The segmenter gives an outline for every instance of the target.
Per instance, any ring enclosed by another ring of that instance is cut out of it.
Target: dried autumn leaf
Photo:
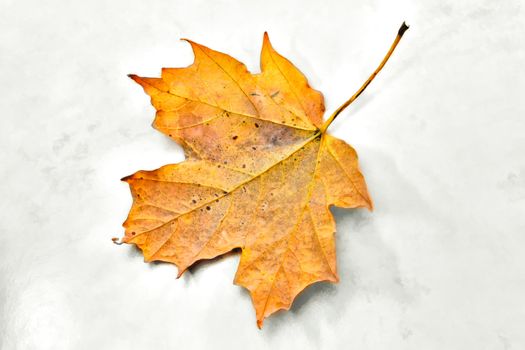
[[[260,74],[251,74],[242,63],[227,55],[190,41],[195,57],[194,63],[186,68],[163,68],[161,78],[130,77],[144,88],[157,112],[153,126],[184,147],[187,158],[184,162],[165,166],[153,171],[140,171],[123,179],[131,186],[133,204],[124,226],[125,232],[122,242],[134,244],[142,250],[146,261],[165,261],[177,265],[180,275],[196,261],[213,258],[239,248],[243,251],[234,282],[250,290],[259,328],[267,316],[281,309],[289,309],[295,297],[310,284],[320,281],[338,282],[334,241],[335,223],[329,209],[332,205],[345,208],[372,207],[365,181],[359,170],[356,152],[348,144],[326,133],[326,129],[335,117],[363,91],[387,60],[406,28],[402,27],[391,49],[379,67],[361,89],[323,124],[324,103],[321,93],[311,88],[300,71],[273,49],[265,32],[263,43]]]

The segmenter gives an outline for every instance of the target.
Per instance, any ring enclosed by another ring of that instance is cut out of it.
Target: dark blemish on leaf
[[[246,168],[246,164],[244,164],[243,163],[242,168]]]
[[[227,161],[222,162],[225,164],[227,164]]]
[[[195,198],[194,200],[193,198],[192,203],[195,204],[196,202]]]
[[[235,135],[231,138],[234,140],[235,140],[239,137],[236,135]]]
[[[252,146],[252,149],[254,150],[258,149],[256,147]]]
[[[207,211],[211,210],[211,207],[210,206],[206,206],[206,210],[209,210]]]
[[[218,194],[216,193],[213,195],[216,197],[218,197]]]
[[[227,192],[225,191],[223,191],[223,194],[227,194]]]
[[[259,124],[257,123],[255,123],[255,127],[258,128],[259,128]]]
[[[221,165],[219,164],[216,166],[219,168],[221,168]]]
[[[131,235],[135,235],[137,233],[133,231],[132,233],[131,231]]]
[[[280,91],[277,91],[270,96],[273,98],[278,95]]]
[[[216,202],[219,203],[219,199],[217,199]]]
[[[249,94],[252,96],[260,96],[260,95],[254,92]]]

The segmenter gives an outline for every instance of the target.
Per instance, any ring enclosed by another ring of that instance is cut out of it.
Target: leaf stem
[[[323,134],[336,117],[345,109],[355,100],[359,97],[359,96],[367,87],[381,70],[389,59],[406,30],[409,28],[404,21],[398,31],[397,35],[389,50],[379,65],[376,69],[360,88],[355,92],[353,96],[337,109],[322,126],[320,130]]]

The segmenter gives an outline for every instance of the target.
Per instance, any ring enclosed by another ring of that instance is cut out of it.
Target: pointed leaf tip
[[[128,182],[128,180],[132,179],[133,175],[129,175],[127,176],[126,176],[120,179],[121,180],[119,181]]]
[[[138,75],[132,74],[128,74],[127,76],[135,82],[140,85],[143,86],[143,80]]]
[[[186,270],[187,269],[179,269],[177,274],[176,279],[180,279]]]
[[[269,46],[271,49],[272,47],[269,37],[268,33],[265,31],[263,35],[263,49],[265,46]]]

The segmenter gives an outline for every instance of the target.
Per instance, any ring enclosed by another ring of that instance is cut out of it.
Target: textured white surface
[[[254,348],[291,349],[525,349],[525,97],[525,11],[523,1],[304,1],[26,1],[2,0],[0,6],[0,163],[2,174],[0,193],[0,349],[143,349]],[[276,49],[295,63],[324,94],[329,113],[354,92],[382,58],[403,19],[411,26],[388,65],[357,102],[340,116],[330,131],[356,147],[376,208],[375,212],[334,210],[338,222],[337,247],[340,284],[317,284],[300,295],[291,311],[268,318],[262,331],[257,329],[249,294],[231,284],[239,257],[231,256],[198,266],[178,281],[173,265],[144,264],[139,253],[130,246],[114,246],[109,239],[122,234],[121,225],[131,204],[128,187],[118,179],[140,169],[151,169],[184,159],[179,147],[150,127],[154,112],[141,88],[126,77],[127,72],[156,77],[162,67],[184,66],[193,61],[189,45],[177,39],[186,37],[239,58],[257,72],[262,34],[267,29]]]

